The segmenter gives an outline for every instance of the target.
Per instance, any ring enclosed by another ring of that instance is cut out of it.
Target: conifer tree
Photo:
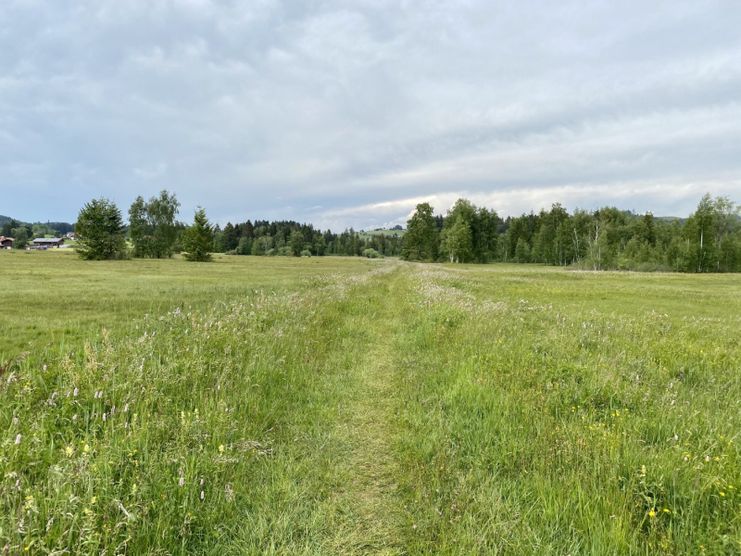
[[[115,204],[107,199],[101,198],[88,202],[81,210],[75,227],[78,241],[77,250],[80,257],[87,260],[96,260],[119,259],[125,258],[127,254],[124,227],[121,213]]]
[[[186,229],[184,233],[183,245],[185,251],[184,255],[187,261],[204,262],[211,261],[212,257],[210,252],[213,244],[213,230],[206,216],[205,209],[199,208],[195,213],[193,225]]]

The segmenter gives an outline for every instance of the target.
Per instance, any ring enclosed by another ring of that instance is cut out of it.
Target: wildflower
[[[668,514],[672,512],[667,508],[663,508],[662,512]]]
[[[183,487],[185,484],[185,478],[182,476],[179,477],[178,485],[179,487]]]
[[[719,491],[719,496],[721,497],[725,497],[725,492],[723,491]]]
[[[72,456],[74,452],[74,448],[70,445],[66,447],[64,451],[66,456],[69,457],[71,457]]]
[[[20,444],[22,439],[22,435],[18,433],[15,439],[15,444],[18,445]]]
[[[83,448],[83,452],[87,454],[90,452],[90,446],[86,443]]]
[[[93,505],[95,505],[97,502],[97,498],[98,497],[94,496],[90,499],[90,504]]]
[[[73,397],[77,397],[79,393],[79,390],[76,386],[73,391]]]
[[[653,508],[648,512],[648,516],[651,518],[655,518],[657,514],[656,510]]]
[[[224,453],[225,449],[225,446],[222,444],[220,444],[218,448],[219,452],[220,453]]]
[[[205,497],[205,494],[203,490],[201,490],[200,495],[200,500],[203,501],[204,501]]]

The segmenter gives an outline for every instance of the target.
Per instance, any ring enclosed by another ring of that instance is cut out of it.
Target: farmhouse
[[[39,248],[60,247],[64,242],[64,238],[37,238],[32,241],[33,246]]]
[[[14,241],[14,238],[3,236],[0,235],[0,249],[12,249]]]

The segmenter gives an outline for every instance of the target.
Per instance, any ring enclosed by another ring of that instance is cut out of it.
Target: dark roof
[[[37,244],[54,243],[58,243],[62,242],[65,238],[34,238],[33,243]]]

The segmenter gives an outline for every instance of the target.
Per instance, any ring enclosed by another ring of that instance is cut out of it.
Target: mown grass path
[[[336,494],[334,502],[342,509],[331,545],[339,553],[402,554],[403,548],[400,538],[403,515],[396,483],[399,471],[393,448],[395,417],[399,402],[398,393],[394,387],[394,374],[398,372],[395,343],[397,335],[401,334],[408,307],[399,301],[405,299],[408,285],[401,269],[397,267],[393,272],[378,279],[369,287],[361,291],[346,324],[352,337],[362,337],[363,351],[348,372],[346,401],[340,412],[337,432],[340,442],[345,443],[348,449],[345,461],[339,462],[347,481]]]

